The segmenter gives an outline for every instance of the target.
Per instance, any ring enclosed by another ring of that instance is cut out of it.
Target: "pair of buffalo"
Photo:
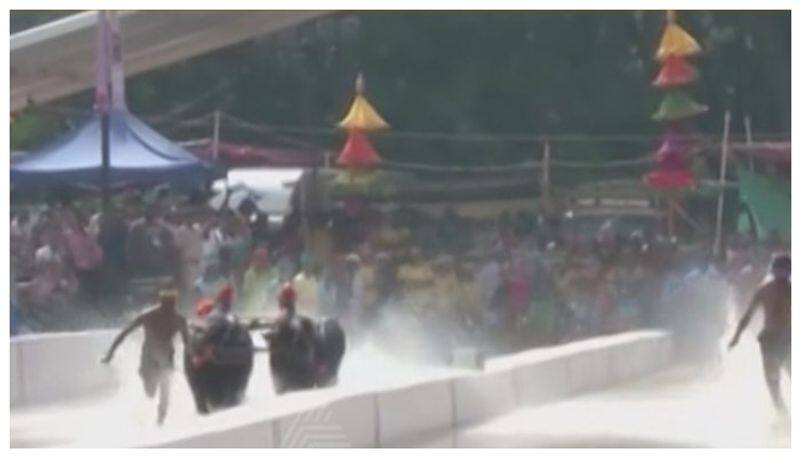
[[[190,348],[185,354],[184,363],[185,371],[198,412],[205,414],[212,410],[234,406],[243,400],[252,373],[255,350],[250,331],[256,326],[244,324],[231,316],[216,316],[207,320],[203,326],[193,326],[190,330]],[[268,331],[262,334],[268,345],[270,368],[274,389],[277,394],[298,390],[336,385],[338,370],[345,351],[345,335],[339,323],[333,319],[312,320],[306,317],[296,316],[288,320],[268,326]]]

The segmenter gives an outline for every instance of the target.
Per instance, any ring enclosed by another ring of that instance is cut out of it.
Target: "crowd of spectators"
[[[29,331],[71,330],[119,324],[131,312],[141,308],[160,284],[169,283],[180,290],[185,312],[190,313],[195,302],[230,284],[236,296],[234,312],[247,318],[274,312],[275,296],[282,282],[292,281],[298,293],[299,312],[340,318],[354,341],[383,330],[387,342],[395,332],[397,345],[413,343],[445,356],[458,346],[479,346],[485,351],[505,351],[638,328],[680,325],[701,314],[705,302],[720,302],[696,292],[687,297],[687,285],[712,273],[734,285],[735,297],[740,303],[763,276],[769,252],[786,248],[779,245],[760,246],[740,238],[732,239],[728,259],[710,257],[708,244],[680,245],[652,230],[625,232],[611,219],[592,233],[578,233],[563,222],[544,219],[531,212],[505,213],[496,218],[473,219],[461,216],[452,208],[437,216],[407,207],[387,211],[367,206],[346,205],[326,214],[293,215],[276,225],[248,199],[235,210],[216,211],[204,205],[145,204],[134,199],[101,212],[68,204],[14,210],[11,223],[12,289],[12,324]]]

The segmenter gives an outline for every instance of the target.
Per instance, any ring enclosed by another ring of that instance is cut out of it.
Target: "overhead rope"
[[[392,130],[380,133],[380,137],[395,140],[406,140],[504,143],[540,143],[546,141],[557,143],[573,142],[598,143],[649,143],[657,140],[661,136],[656,134],[502,134],[476,133],[421,132]],[[272,135],[282,140],[314,149],[327,149],[315,144],[284,136],[283,134],[318,135],[337,137],[342,134],[336,128],[304,126],[282,126],[248,121],[221,111],[221,115],[231,126]],[[198,103],[196,99],[164,114],[146,115],[138,116],[148,123],[160,125],[171,124],[182,127],[201,127],[210,125],[210,121],[213,117],[213,112],[186,119],[181,118],[182,114]],[[37,106],[38,110],[68,117],[85,117],[91,114],[93,110],[50,106]],[[765,133],[751,136],[753,141],[786,141],[788,135],[777,133]],[[712,144],[717,143],[722,139],[717,135],[697,134],[690,139]],[[745,142],[745,136],[731,136],[731,142]]]
[[[561,142],[628,142],[643,143],[655,141],[660,138],[661,134],[510,134],[421,132],[391,130],[379,133],[380,137],[384,138],[418,140],[441,140],[471,142],[506,142],[539,143],[544,141]],[[228,113],[222,113],[234,125],[238,124],[246,128],[257,129],[277,134],[282,132],[286,133],[333,136],[341,136],[341,131],[332,127],[292,126],[279,126],[263,123],[256,123],[244,120]],[[721,138],[717,135],[697,134],[688,138],[693,140],[713,142],[719,142]],[[785,134],[761,134],[756,136],[761,140],[781,138],[786,138]]]

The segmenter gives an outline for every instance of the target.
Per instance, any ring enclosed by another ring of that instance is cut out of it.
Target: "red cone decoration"
[[[693,186],[695,182],[693,174],[691,171],[685,169],[667,170],[660,168],[646,174],[644,178],[645,183],[652,187],[664,189],[678,189]]]
[[[366,138],[361,130],[353,129],[348,131],[348,138],[337,160],[337,164],[349,168],[370,168],[381,163],[381,159]]]
[[[697,78],[697,72],[682,56],[672,55],[667,57],[662,68],[653,82],[653,86],[660,88],[666,88],[685,85],[690,83]]]
[[[645,183],[655,188],[670,189],[694,186],[694,176],[689,166],[688,159],[690,144],[688,140],[673,127],[665,136],[661,145],[655,154],[655,169],[644,176]]]
[[[661,146],[655,154],[655,162],[660,167],[666,169],[688,168],[687,163],[687,158],[690,145],[689,141],[676,131],[671,129],[665,136]]]

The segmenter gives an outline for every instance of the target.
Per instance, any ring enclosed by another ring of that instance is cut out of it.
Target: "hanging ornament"
[[[675,17],[674,12],[670,11],[667,14],[667,23],[658,48],[656,54],[656,60],[663,61],[668,57],[672,55],[683,57],[691,56],[698,54],[701,50],[700,46],[693,37],[675,22]]]
[[[652,115],[652,118],[657,121],[674,121],[687,118],[701,114],[708,110],[707,106],[700,104],[695,101],[685,92],[681,90],[671,90],[665,96],[657,112]]]
[[[365,130],[375,130],[384,129],[389,127],[388,123],[380,116],[363,95],[364,89],[364,81],[363,76],[359,74],[356,80],[356,96],[345,118],[337,124],[342,128],[350,130],[354,129]]]
[[[336,163],[341,166],[349,168],[363,169],[374,167],[382,162],[381,158],[375,151],[361,130],[353,129],[348,131],[348,138],[338,158]]]
[[[698,72],[686,61],[686,57],[700,53],[700,46],[686,31],[676,24],[674,12],[670,11],[667,14],[667,23],[656,54],[656,59],[664,63],[652,84],[659,89],[668,89],[656,113],[652,115],[653,120],[670,122],[670,126],[654,156],[655,168],[643,176],[643,180],[648,186],[667,191],[678,190],[695,185],[695,178],[690,166],[690,150],[692,146],[690,139],[683,133],[683,120],[687,119],[707,111],[708,107],[693,100],[689,94],[677,88],[695,81]],[[669,200],[669,220],[673,221],[676,200]],[[673,230],[673,222],[670,222],[670,230]]]
[[[669,88],[689,84],[697,78],[697,71],[683,58],[679,56],[673,55],[666,58],[662,67],[656,78],[653,82],[653,86],[660,88]]]
[[[671,130],[665,135],[661,145],[655,154],[656,163],[663,167],[672,168],[680,166],[685,167],[686,162],[691,144],[685,137]]]
[[[688,155],[686,151],[669,149],[662,147],[655,155],[655,161],[658,167],[662,169],[674,170],[687,168],[687,159]]]
[[[644,178],[644,182],[651,187],[662,189],[677,189],[694,186],[695,182],[694,175],[690,170],[684,169],[671,170],[658,168],[646,174]]]

